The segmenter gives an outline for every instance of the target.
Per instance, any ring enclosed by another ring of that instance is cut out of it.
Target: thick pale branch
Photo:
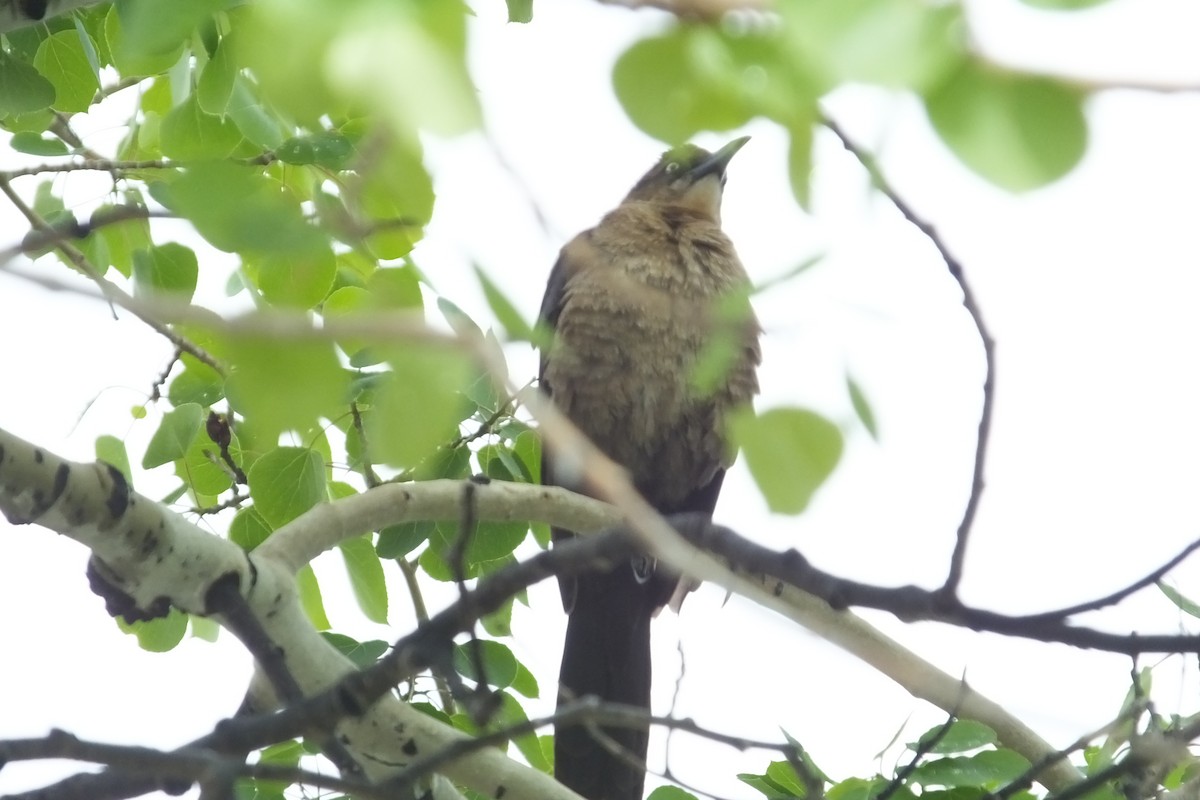
[[[129,597],[136,608],[156,608],[166,603],[197,613],[211,611],[207,599],[214,586],[236,579],[255,618],[284,655],[285,667],[305,695],[321,691],[355,671],[351,662],[327,643],[311,625],[300,606],[292,571],[272,558],[270,552],[245,554],[235,545],[206,532],[159,505],[131,491],[118,471],[105,464],[77,464],[60,458],[0,430],[0,509],[13,524],[36,523],[71,537],[92,548],[106,584]],[[464,735],[386,694],[358,717],[344,718],[336,728],[337,735],[371,781],[385,778],[415,759],[464,739]],[[491,797],[504,790],[511,797],[571,798],[575,796],[548,777],[490,749],[447,766],[446,773],[453,780]],[[541,487],[528,487],[529,499],[542,492]],[[300,727],[301,732],[319,734],[323,731]]]

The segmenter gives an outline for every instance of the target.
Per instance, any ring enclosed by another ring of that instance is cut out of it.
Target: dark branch
[[[958,529],[947,577],[941,591],[947,601],[953,601],[962,578],[965,555],[970,532],[984,488],[984,471],[993,410],[995,382],[994,341],[989,332],[976,299],[960,262],[951,254],[932,224],[920,216],[887,182],[874,158],[857,144],[834,120],[824,117],[821,123],[842,141],[843,145],[868,172],[876,188],[888,198],[902,215],[931,241],[946,264],[949,272],[959,285],[963,295],[963,305],[973,320],[984,349],[985,367],[982,406],[978,430],[971,491]]]

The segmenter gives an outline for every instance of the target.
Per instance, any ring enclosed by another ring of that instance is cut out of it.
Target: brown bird
[[[720,207],[728,162],[749,138],[743,137],[712,153],[690,144],[670,150],[640,179],[619,206],[564,247],[550,276],[539,317],[555,334],[541,357],[540,385],[562,412],[611,458],[625,468],[637,489],[662,515],[699,511],[711,515],[733,453],[725,437],[724,420],[729,410],[748,403],[757,391],[756,368],[760,360],[759,328],[746,299],[750,282],[733,246],[720,227]],[[569,616],[560,675],[559,703],[591,694],[604,701],[651,708],[650,620],[671,597],[678,579],[642,556],[610,569],[559,581],[564,604]],[[610,751],[584,726],[559,726],[555,739],[556,778],[589,800],[642,800],[645,772]],[[646,760],[648,729],[644,727],[602,729],[637,762]],[[557,474],[552,460],[543,459],[543,482],[583,491],[576,476]],[[697,379],[714,358],[719,366],[716,380]],[[555,541],[572,534],[555,529]]]

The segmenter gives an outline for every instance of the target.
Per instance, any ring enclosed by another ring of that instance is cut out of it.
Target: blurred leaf
[[[381,110],[399,138],[412,139],[417,130],[427,130],[445,136],[463,133],[481,125],[481,113],[476,92],[466,66],[466,7],[456,0],[442,0],[436,3],[364,4],[345,14],[346,22],[331,46],[326,74],[331,84],[350,100]]]
[[[195,161],[228,157],[242,141],[242,134],[233,122],[222,117],[203,112],[198,101],[197,95],[193,94],[186,100],[171,110],[162,120],[159,133],[162,152],[167,157],[184,161]]]
[[[239,67],[236,51],[236,42],[231,38],[237,34],[231,33],[222,39],[214,55],[203,68],[196,87],[196,99],[199,109],[205,113],[222,117],[227,113]]]
[[[123,441],[115,436],[107,435],[99,435],[95,443],[95,452],[97,460],[102,461],[114,467],[121,472],[128,484],[132,486],[132,475],[127,452]]]
[[[184,369],[172,379],[168,387],[167,396],[172,405],[178,406],[187,403],[195,403],[206,407],[215,404],[223,397],[224,379],[208,365],[193,360],[185,365]]]
[[[221,627],[215,620],[206,617],[202,617],[194,615],[189,615],[189,622],[192,636],[201,640],[212,643],[218,641]]]
[[[116,623],[123,631],[135,635],[141,648],[150,652],[167,652],[175,648],[182,640],[187,631],[188,615],[172,607],[167,616],[147,621],[129,623],[119,616]]]
[[[283,256],[268,253],[247,255],[243,263],[248,274],[261,291],[264,298],[273,305],[306,310],[314,307],[327,296],[333,284],[336,273],[335,257],[331,249],[326,247],[316,247],[308,253]]]
[[[510,341],[533,341],[533,329],[523,318],[512,302],[507,298],[490,278],[479,266],[475,264],[474,269],[486,299],[492,312],[503,327],[506,335]]]
[[[31,155],[44,156],[56,156],[65,155],[69,152],[66,146],[59,138],[44,138],[39,133],[31,132],[18,132],[11,137],[10,144],[13,150]]]
[[[133,274],[135,294],[142,298],[168,294],[182,302],[190,302],[197,285],[198,273],[198,264],[195,254],[191,249],[180,244],[171,242],[133,252]]]
[[[788,164],[789,182],[796,202],[804,209],[810,209],[811,192],[813,133],[814,118],[804,118],[789,129]]]
[[[919,92],[941,81],[956,64],[963,50],[963,13],[960,3],[933,4],[903,0],[811,0],[807,2],[785,3],[780,8],[785,36],[791,53],[803,54],[806,71],[829,88],[848,82],[872,83],[891,88],[910,88]],[[784,65],[781,58],[772,68],[779,69]]]
[[[341,653],[349,658],[360,670],[372,665],[391,647],[387,642],[380,640],[372,640],[360,642],[342,634],[330,632],[322,632],[322,636]]]
[[[247,473],[250,494],[259,512],[274,530],[292,520],[326,498],[326,481],[324,464],[317,453],[308,448],[279,447],[257,459]]]
[[[117,0],[114,5],[125,35],[114,49],[127,59],[142,59],[164,53],[174,52],[187,42],[203,21],[228,4],[228,0],[193,0],[163,3],[159,0]]]
[[[102,270],[111,266],[126,277],[131,277],[133,269],[133,253],[139,250],[148,250],[153,247],[148,220],[133,218],[113,223],[107,223],[97,229],[93,227],[82,243],[81,247],[92,263]],[[97,221],[114,212],[115,205],[106,204],[97,208],[90,219],[93,224]],[[139,199],[135,193],[132,199]]]
[[[306,136],[289,138],[280,144],[274,151],[277,158],[286,163],[301,165],[314,164],[335,170],[342,170],[355,151],[349,139],[341,133],[330,131],[324,131]]]
[[[455,644],[453,652],[453,666],[458,673],[478,684],[486,684],[501,690],[511,686],[518,673],[518,663],[510,648],[499,642],[481,639],[474,639],[462,644]],[[477,667],[477,662],[481,662],[483,673],[481,676]]]
[[[843,448],[842,435],[836,426],[813,412],[795,408],[778,408],[755,416],[749,409],[738,413],[731,420],[732,433],[745,455],[748,466],[771,510],[778,513],[799,514],[806,508],[816,490],[828,477],[838,462]]]
[[[533,0],[506,0],[508,12],[508,21],[516,23],[528,23],[532,21],[533,13]]]
[[[78,32],[71,30],[52,34],[42,41],[32,64],[53,86],[56,95],[51,107],[62,112],[78,112],[87,110],[99,88],[99,83],[88,61]]]
[[[0,50],[0,117],[23,114],[49,107],[55,100],[56,93],[54,85],[41,74],[31,65]]]
[[[996,185],[1011,191],[1021,191],[1039,187],[1064,176],[1080,162],[1087,146],[1087,125],[1083,109],[1086,91],[1042,77],[1003,72],[966,59],[956,74],[942,85],[925,96],[926,108],[932,123],[941,138],[963,163]]]
[[[228,116],[247,140],[264,149],[271,150],[283,143],[285,137],[281,123],[272,111],[268,111],[258,94],[258,90],[243,75],[234,75],[232,92],[227,108]]]
[[[356,599],[360,608],[368,619],[379,624],[387,624],[388,596],[383,568],[369,536],[365,535],[339,542],[338,546],[342,554]]]
[[[318,631],[325,631],[331,627],[324,608],[323,601],[318,581],[310,564],[306,564],[297,572],[296,579],[301,604],[309,620]]]
[[[847,374],[846,379],[847,387],[854,410],[858,418],[875,442],[879,440],[877,425],[873,411],[865,395],[853,377]]]
[[[188,167],[169,186],[157,182],[150,189],[157,200],[193,222],[200,233],[215,246],[228,252],[264,253],[279,257],[303,255],[329,248],[327,239],[304,220],[299,203],[283,194],[277,182],[264,176],[259,168],[222,162],[212,162]]]
[[[431,456],[439,444],[453,439],[457,432],[457,424],[463,417],[459,395],[470,373],[470,363],[460,351],[410,345],[392,348],[387,358],[394,372],[383,377],[378,387],[375,411],[365,422],[373,456],[378,463],[411,467]]]
[[[1157,585],[1164,595],[1182,611],[1194,617],[1200,617],[1200,605],[1191,600],[1185,596],[1175,588],[1159,580]]]
[[[240,335],[227,341],[230,372],[226,382],[226,392],[232,406],[260,429],[268,439],[285,430],[304,430],[315,426],[318,418],[341,414],[348,395],[350,377],[340,365],[330,342],[266,339]]]
[[[150,469],[174,461],[184,455],[199,432],[203,416],[203,409],[197,404],[189,403],[178,407],[164,415],[163,419],[147,446],[142,462],[142,469]]]
[[[918,765],[911,774],[910,783],[923,787],[938,786],[949,788],[970,787],[994,789],[1017,778],[1029,769],[1030,763],[1026,758],[1011,750],[989,750],[970,756],[955,756],[925,762]]]
[[[391,141],[379,152],[373,153],[369,168],[347,179],[346,198],[364,218],[363,222],[368,228],[365,243],[375,256],[382,259],[401,258],[410,252],[415,242],[421,238],[423,227],[431,218],[434,202],[434,192],[431,178],[424,165],[419,144]]]
[[[630,119],[642,130],[663,141],[675,144],[685,141],[701,130],[729,130],[745,124],[753,115],[753,109],[737,86],[736,77],[743,67],[735,60],[730,40],[715,28],[696,26],[678,26],[661,35],[640,40],[619,57],[614,67],[613,78],[616,93]]]
[[[953,722],[949,731],[931,748],[927,752],[937,754],[951,754],[962,753],[998,743],[996,733],[989,727],[981,723],[970,720],[957,719]],[[908,745],[909,749],[915,752],[926,749],[924,744],[939,734],[943,726],[939,725],[925,732],[917,741]]]

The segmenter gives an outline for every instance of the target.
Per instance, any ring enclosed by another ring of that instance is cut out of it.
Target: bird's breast
[[[720,420],[731,405],[748,401],[753,392],[753,364],[749,365],[749,375],[733,376],[714,392],[700,393],[693,387],[693,370],[714,335],[714,304],[719,298],[710,290],[669,290],[646,279],[646,265],[630,260],[625,267],[589,270],[578,273],[566,284],[554,342],[544,375],[558,405],[607,455],[630,470],[632,479],[656,506],[667,508],[710,479],[728,461]]]

